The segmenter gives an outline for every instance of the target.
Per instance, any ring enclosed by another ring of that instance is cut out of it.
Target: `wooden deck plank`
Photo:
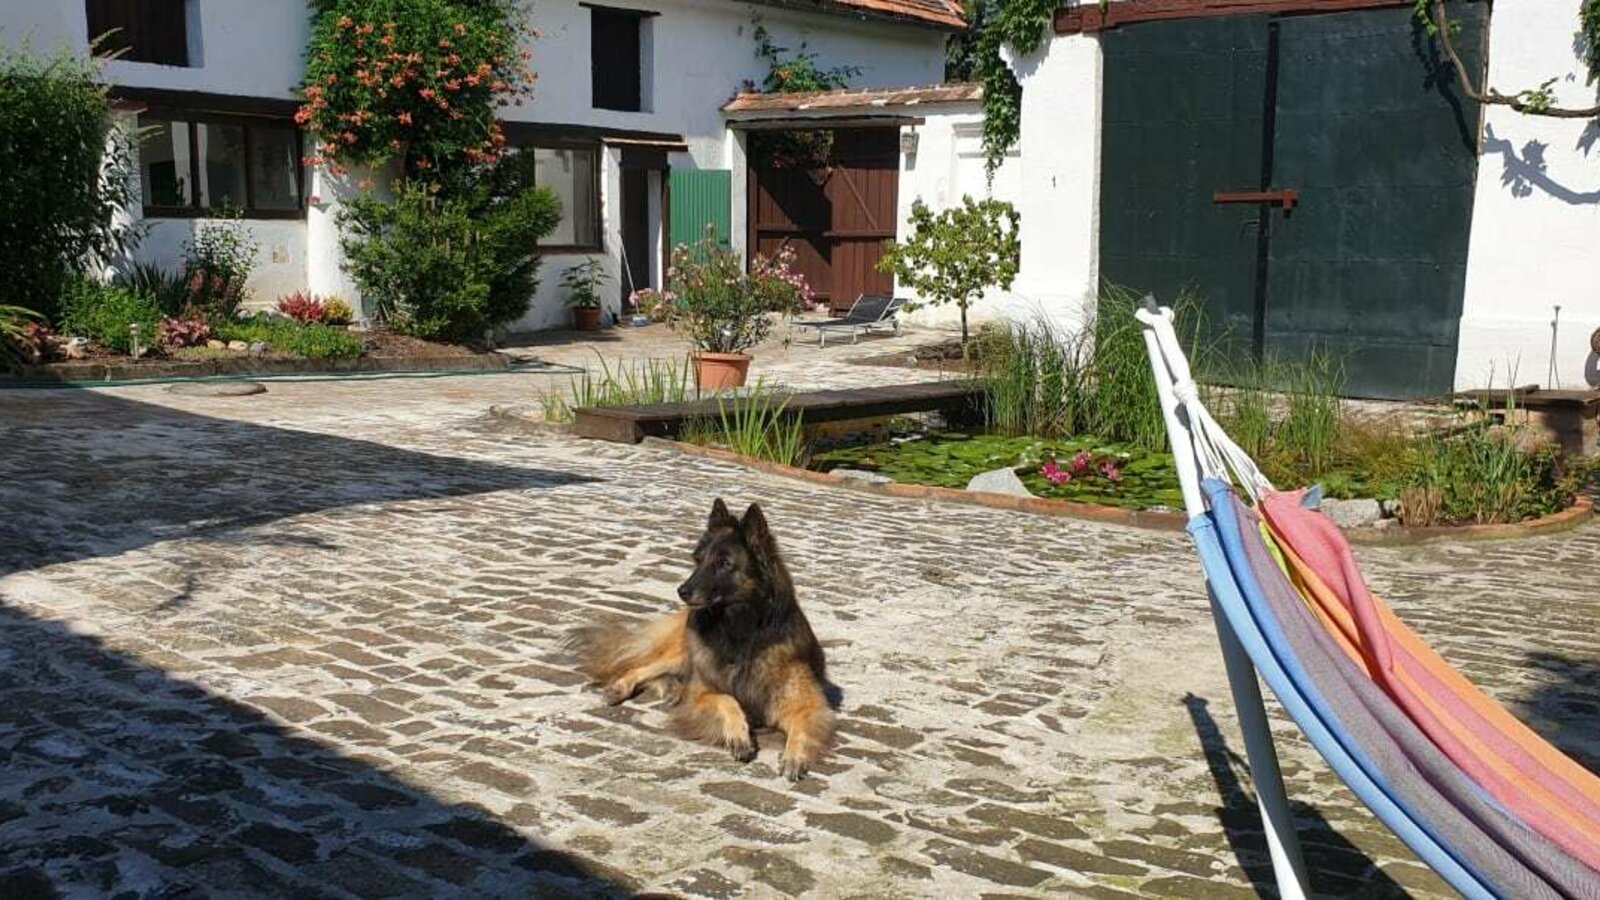
[[[905,413],[960,409],[974,405],[983,394],[980,387],[968,380],[946,380],[866,388],[792,393],[783,411],[784,418],[799,416],[812,423],[874,418]],[[579,436],[616,442],[637,442],[649,436],[674,437],[687,420],[719,417],[723,408],[732,411],[747,401],[746,397],[720,401],[713,399],[660,405],[598,408],[586,407],[574,410],[574,430]]]

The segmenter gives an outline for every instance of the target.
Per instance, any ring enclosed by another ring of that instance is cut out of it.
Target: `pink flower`
[[[1093,461],[1092,455],[1087,451],[1080,451],[1074,456],[1072,464],[1073,472],[1080,475],[1086,473],[1089,469]]]
[[[1053,484],[1060,485],[1066,484],[1072,480],[1072,474],[1061,469],[1054,460],[1046,461],[1041,467],[1040,473]]]
[[[1100,469],[1102,475],[1112,482],[1119,482],[1122,478],[1120,471],[1114,462],[1108,460],[1102,463]]]

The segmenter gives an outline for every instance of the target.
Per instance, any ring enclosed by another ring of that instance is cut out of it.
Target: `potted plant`
[[[737,253],[718,245],[713,227],[708,227],[705,239],[694,245],[680,245],[674,249],[669,277],[671,300],[667,321],[674,329],[688,337],[693,345],[698,387],[711,392],[744,385],[752,358],[747,351],[764,341],[771,333],[775,321],[771,313],[792,313],[810,292],[802,276],[789,270],[792,255],[769,261],[758,256],[747,273]]]
[[[608,279],[600,259],[592,257],[566,268],[560,283],[568,294],[568,303],[573,313],[574,327],[580,331],[592,332],[600,329],[602,305],[601,290]]]

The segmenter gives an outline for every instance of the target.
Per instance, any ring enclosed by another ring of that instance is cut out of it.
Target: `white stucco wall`
[[[898,205],[900,239],[910,237],[909,221],[913,204],[919,199],[935,211],[960,206],[964,195],[979,200],[991,197],[1018,205],[1021,198],[1021,157],[1015,153],[997,170],[992,184],[987,176],[982,146],[982,109],[978,102],[916,107],[909,110],[925,120],[922,125],[902,127],[902,134],[913,132],[918,136],[915,154],[901,153]],[[970,324],[999,315],[1027,315],[1031,307],[1027,300],[1012,291],[994,289],[969,309]],[[927,327],[959,328],[960,309],[953,305],[921,306],[906,316],[909,323]],[[915,301],[921,300],[915,291],[898,287],[896,294]]]
[[[822,66],[854,65],[862,70],[851,82],[858,87],[894,87],[936,84],[942,79],[946,31],[718,0],[610,0],[605,5],[658,11],[647,23],[649,72],[644,89],[648,111],[622,112],[591,109],[590,12],[575,0],[544,0],[531,6],[533,23],[543,34],[529,45],[539,80],[531,99],[503,111],[507,120],[682,134],[689,150],[669,156],[672,167],[742,169],[742,153],[724,126],[719,108],[747,80],[760,80],[767,64],[755,55],[754,21],[758,16],[777,44],[797,51],[803,40]],[[302,0],[191,0],[191,68],[120,62],[106,66],[110,82],[130,86],[282,98],[291,98],[302,73],[310,17]],[[309,209],[305,222],[252,222],[263,246],[264,263],[254,287],[262,295],[307,287],[319,293],[343,293],[354,298],[353,285],[339,272],[335,219],[343,186],[315,172],[307,191],[327,202]],[[8,0],[0,3],[0,41],[43,49],[87,46],[83,0]],[[544,260],[540,290],[518,329],[554,327],[570,321],[558,283],[565,268],[583,257],[553,254]],[[616,202],[620,188],[617,151],[608,147],[603,154],[601,202],[605,224],[607,270],[615,286],[619,277],[621,248]],[[162,261],[181,244],[180,225],[162,223],[138,256]],[[743,193],[734,185],[735,243],[742,244]],[[297,230],[301,237],[290,253],[280,253]]]
[[[1530,117],[1494,106],[1486,114],[1474,209],[1456,379],[1459,388],[1506,384],[1514,373],[1516,382],[1565,387],[1600,386],[1600,364],[1589,350],[1589,336],[1600,324],[1600,153],[1589,148],[1596,136],[1594,122]],[[1576,5],[1568,0],[1522,0],[1495,5],[1491,26],[1488,83],[1505,93],[1536,86],[1555,75],[1558,102],[1583,108],[1595,104],[1596,92],[1572,51]],[[1554,378],[1550,378],[1553,306],[1560,304]]]
[[[1036,53],[1008,59],[1023,88],[1019,167],[1022,262],[1009,305],[1025,307],[1029,315],[1044,315],[1062,328],[1076,328],[1097,292],[1101,74],[1102,56],[1097,39],[1078,34],[1046,41]]]

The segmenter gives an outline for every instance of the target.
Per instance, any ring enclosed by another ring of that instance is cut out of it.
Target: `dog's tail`
[[[617,618],[578,628],[566,641],[566,647],[577,655],[580,670],[598,684],[606,684],[656,658],[673,647],[681,647],[681,635],[684,617],[680,614],[649,621]]]

